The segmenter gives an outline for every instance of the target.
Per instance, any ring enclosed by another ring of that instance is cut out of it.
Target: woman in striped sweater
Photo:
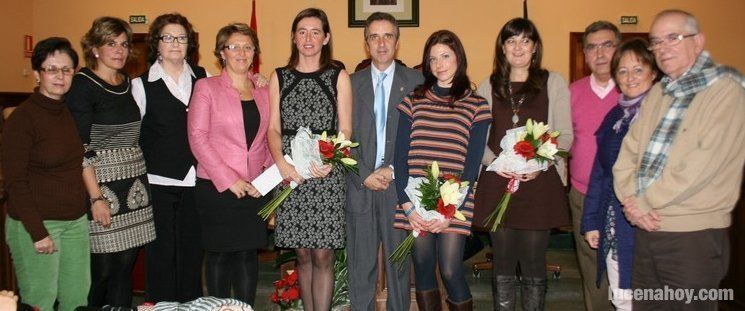
[[[467,220],[424,221],[413,209],[411,201],[404,191],[409,177],[423,177],[428,166],[434,161],[438,162],[441,172],[457,174],[471,185],[475,182],[484,150],[487,131],[492,118],[487,101],[473,92],[470,81],[466,74],[467,62],[463,46],[455,34],[446,30],[434,32],[427,41],[423,54],[423,74],[426,81],[399,104],[400,116],[395,156],[396,183],[399,201],[396,213],[396,228],[407,230],[415,229],[427,233],[416,238],[413,254],[415,267],[417,304],[420,310],[441,310],[439,293],[435,276],[435,269],[438,264],[448,295],[447,301],[450,310],[472,310],[472,298],[464,276],[462,261],[466,236],[471,234],[471,223],[473,212],[473,194],[469,192],[468,198],[459,208]]]

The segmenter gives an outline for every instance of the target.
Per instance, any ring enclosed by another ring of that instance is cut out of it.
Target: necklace
[[[122,92],[118,92],[110,90],[103,85],[97,81],[92,77],[91,77],[85,73],[80,71],[75,74],[78,74],[84,76],[89,79],[95,84],[102,88],[104,91],[117,95],[122,95],[126,94],[129,90],[130,85],[129,82],[129,77],[125,76],[127,84],[127,88]]]
[[[520,120],[519,115],[518,115],[521,105],[524,103],[526,96],[524,93],[516,103],[513,96],[512,87],[510,83],[508,86],[509,95],[510,97],[511,109],[513,113],[511,120],[513,124],[513,128],[517,128],[517,124]]]

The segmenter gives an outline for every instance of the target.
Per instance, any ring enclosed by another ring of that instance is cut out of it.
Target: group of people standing
[[[425,42],[419,72],[394,61],[400,38],[397,20],[388,13],[373,13],[366,21],[363,40],[372,60],[370,67],[350,75],[332,57],[332,34],[325,12],[312,8],[299,12],[291,26],[291,53],[287,65],[276,69],[268,80],[251,72],[255,56],[260,53],[258,35],[244,23],[232,23],[218,30],[214,52],[223,71],[213,77],[189,58],[197,47],[193,27],[180,13],[160,15],[150,24],[148,71],[132,81],[121,71],[131,55],[132,31],[123,19],[98,17],[82,41],[86,66],[76,72],[78,56],[65,38],[50,38],[37,43],[31,62],[39,87],[9,118],[4,133],[2,165],[10,200],[6,230],[23,301],[49,311],[57,300],[61,311],[81,306],[131,306],[131,270],[140,248],[146,247],[148,301],[188,301],[202,296],[202,282],[210,296],[234,298],[254,304],[258,274],[257,250],[267,244],[266,224],[256,213],[269,200],[250,182],[274,164],[283,178],[298,185],[276,213],[275,246],[295,249],[303,305],[306,310],[329,310],[333,291],[334,249],[348,248],[350,301],[353,310],[374,310],[378,252],[381,242],[386,259],[411,229],[428,233],[417,237],[412,255],[418,308],[422,310],[443,310],[435,273],[437,268],[446,288],[448,310],[473,310],[473,301],[462,264],[466,238],[493,211],[509,178],[522,182],[500,227],[490,234],[494,253],[492,285],[495,310],[515,310],[518,283],[524,310],[544,310],[546,290],[546,253],[551,228],[569,225],[571,205],[588,310],[602,309],[608,298],[592,299],[606,270],[612,288],[655,288],[664,285],[714,289],[726,271],[728,218],[738,196],[745,156],[738,152],[745,144],[742,123],[745,95],[740,74],[714,64],[703,48],[704,39],[692,14],[675,10],[661,12],[654,21],[649,42],[639,39],[622,42],[617,27],[603,21],[590,24],[583,38],[585,57],[593,74],[568,86],[561,76],[542,68],[543,42],[533,22],[519,17],[506,22],[496,39],[492,74],[473,90],[466,54],[458,35],[448,30],[435,31]],[[528,119],[547,123],[560,132],[558,147],[573,152],[569,162],[560,159],[545,171],[522,175],[489,172],[484,169],[502,151],[499,142],[505,131],[525,124]],[[405,190],[409,177],[422,177],[432,161],[438,161],[441,172],[457,174],[474,186],[459,209],[466,219],[424,220],[415,212]],[[330,165],[311,166],[312,179],[301,176],[283,156],[291,153],[291,142],[301,126],[314,132],[342,133],[361,145],[352,151],[358,162],[358,175]],[[410,297],[408,264],[401,269],[386,260],[387,310],[409,310]],[[657,272],[693,268],[674,278],[659,278]],[[634,301],[634,309],[657,310],[655,303]],[[631,309],[626,300],[612,298],[618,309]],[[713,142],[725,137],[727,149]],[[689,260],[683,265],[669,259]]]

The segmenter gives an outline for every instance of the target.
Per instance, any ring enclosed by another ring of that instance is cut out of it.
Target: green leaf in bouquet
[[[271,216],[286,198],[288,197],[292,190],[292,187],[288,186],[282,190],[279,194],[263,207],[261,209],[257,214],[265,221],[271,217]]]

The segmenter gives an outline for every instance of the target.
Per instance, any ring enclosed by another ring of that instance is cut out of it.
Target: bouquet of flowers
[[[465,217],[458,209],[467,196],[469,183],[466,181],[461,181],[459,176],[451,174],[444,174],[440,175],[438,163],[434,161],[426,172],[427,177],[409,177],[405,191],[413,204],[414,212],[418,214],[426,221],[434,219],[442,220],[455,218],[464,221]],[[406,257],[411,251],[416,237],[426,233],[413,230],[400,245],[399,244],[389,258],[393,263],[403,264]]]
[[[568,152],[558,149],[557,137],[561,135],[559,131],[551,131],[548,125],[528,119],[525,126],[507,130],[505,135],[500,142],[500,146],[503,150],[495,160],[487,167],[486,171],[520,174],[528,174],[547,170],[550,164],[554,163],[557,157],[568,157]],[[520,180],[512,178],[508,182],[505,192],[497,207],[484,221],[484,225],[492,224],[491,231],[495,231],[501,222],[512,195],[519,189]]]
[[[302,177],[307,179],[312,177],[310,170],[311,164],[320,165],[321,163],[336,166],[341,166],[346,170],[351,172],[358,173],[357,161],[350,156],[350,149],[358,146],[359,144],[346,139],[342,131],[337,136],[328,136],[325,131],[320,135],[315,135],[307,128],[301,127],[295,137],[291,142],[292,156],[292,161],[295,168]],[[297,186],[293,181],[287,186],[272,200],[263,207],[257,214],[266,221]]]
[[[293,270],[288,270],[286,275],[279,280],[274,282],[275,289],[271,296],[271,301],[279,306],[281,310],[296,309],[300,309],[302,302],[300,298],[300,290],[297,273]]]

